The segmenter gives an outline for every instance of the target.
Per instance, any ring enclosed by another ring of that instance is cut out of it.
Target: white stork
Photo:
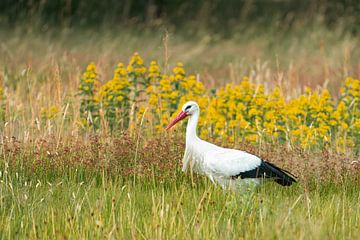
[[[263,160],[256,156],[243,151],[233,149],[223,148],[210,143],[203,140],[198,137],[196,132],[200,111],[198,104],[192,100],[183,105],[182,110],[169,124],[166,128],[166,131],[183,119],[189,116],[186,132],[186,147],[183,159],[183,165],[182,170],[185,172],[190,165],[193,171],[209,177],[214,184],[218,183],[224,189],[229,188],[235,190],[244,185],[258,185],[261,178],[273,179],[277,183],[283,186],[290,186],[295,180],[290,173],[268,162]]]

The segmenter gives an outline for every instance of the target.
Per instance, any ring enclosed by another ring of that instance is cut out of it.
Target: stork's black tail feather
[[[265,177],[275,178],[274,179],[274,181],[279,184],[283,186],[289,186],[294,182],[296,182],[295,177],[294,175],[293,175],[289,172],[276,166],[273,164],[263,160],[259,168],[265,173]]]
[[[295,178],[296,178],[294,175],[287,171],[278,167],[273,164],[269,162],[265,161],[262,160],[261,164],[257,167],[251,170],[239,173],[238,175],[232,176],[232,178],[236,178],[241,177],[242,179],[249,178],[271,178],[277,183],[283,186],[289,186],[294,182],[296,182]]]

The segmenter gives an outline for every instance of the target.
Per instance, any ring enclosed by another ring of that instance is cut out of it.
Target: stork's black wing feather
[[[289,186],[294,182],[296,182],[293,175],[287,171],[282,169],[271,163],[264,161],[262,161],[260,165],[256,168],[248,171],[242,172],[232,177],[232,178],[236,178],[240,177],[241,179],[250,178],[274,178],[274,181],[279,184],[283,186]]]

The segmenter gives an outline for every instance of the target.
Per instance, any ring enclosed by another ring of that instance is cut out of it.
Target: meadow
[[[2,28],[0,56],[0,121],[1,125],[0,196],[0,236],[4,239],[36,239],[41,238],[74,239],[85,238],[104,239],[248,239],[357,239],[360,234],[360,104],[360,74],[358,38],[339,29],[331,31],[316,23],[305,30],[300,26],[286,33],[271,29],[261,31],[250,26],[228,39],[204,32],[195,35],[158,28],[133,29],[118,27],[99,27],[98,32],[68,28],[51,29],[20,25],[10,29]],[[246,150],[289,170],[298,177],[298,183],[290,187],[282,188],[272,183],[266,183],[254,191],[236,193],[224,191],[202,176],[181,172],[181,161],[184,148],[184,124],[167,133],[164,128],[186,100],[196,100],[201,108],[199,136],[222,146]]]

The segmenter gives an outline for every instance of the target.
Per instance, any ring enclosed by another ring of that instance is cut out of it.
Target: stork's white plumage
[[[174,120],[170,122],[166,129],[169,129],[178,122],[189,116],[186,132],[186,147],[183,162],[183,171],[187,170],[189,166],[197,173],[208,176],[212,182],[217,183],[224,188],[238,189],[238,188],[251,183],[257,185],[261,178],[273,179],[276,182],[284,186],[289,186],[296,181],[288,172],[268,162],[262,160],[258,157],[243,151],[233,149],[223,148],[210,143],[203,140],[198,137],[196,132],[200,111],[198,104],[192,100],[183,105],[182,110]]]

